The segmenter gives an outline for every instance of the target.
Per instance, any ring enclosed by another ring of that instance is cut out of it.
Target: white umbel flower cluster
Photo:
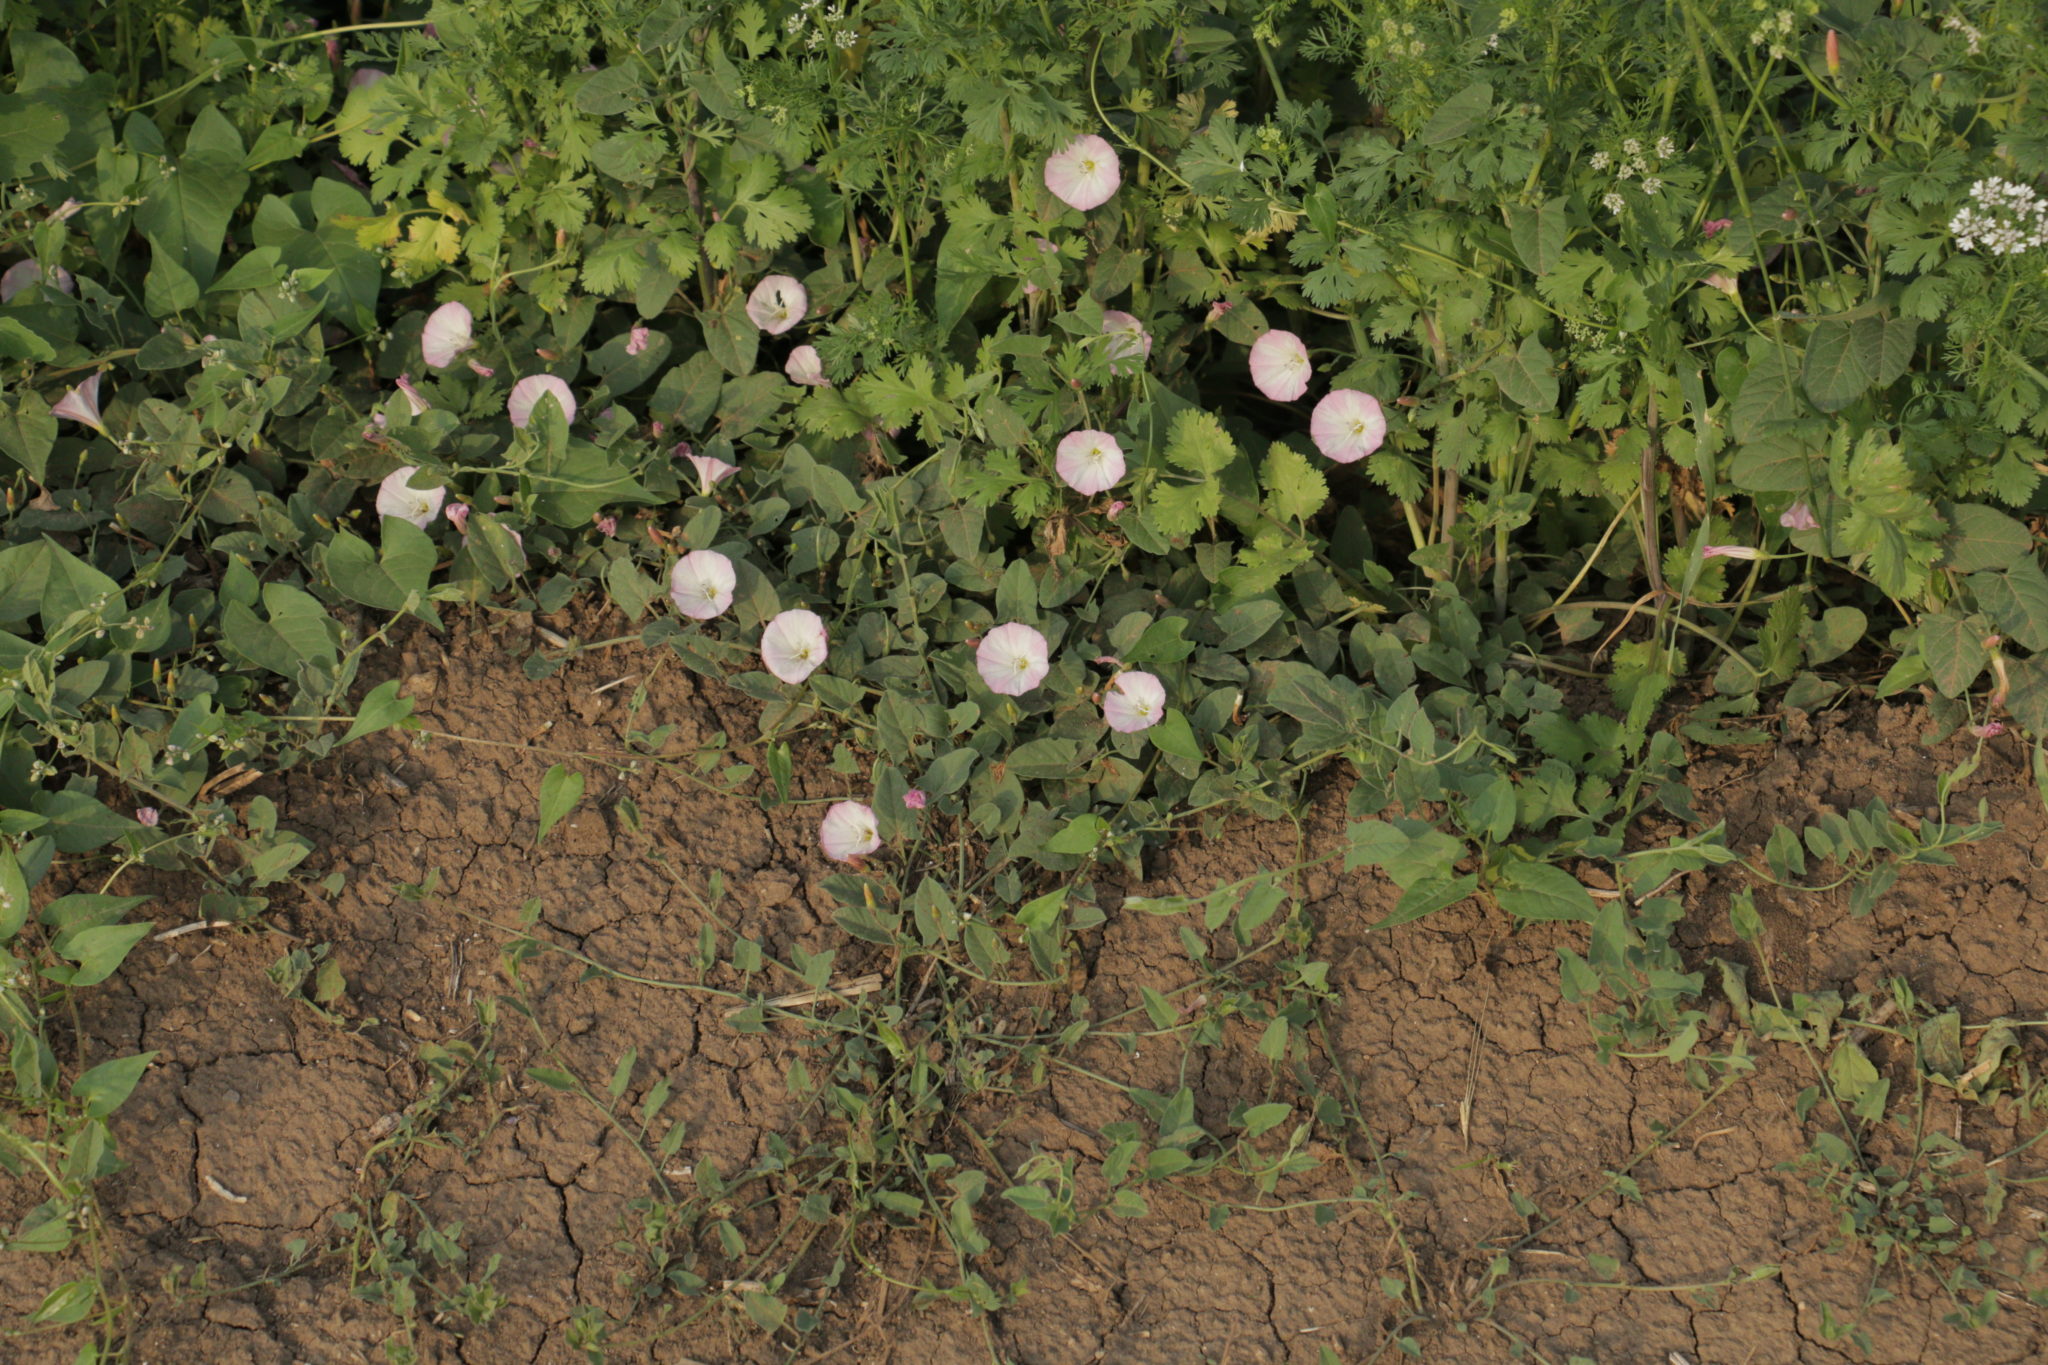
[[[1975,181],[1969,193],[1969,201],[1952,218],[1948,227],[1960,251],[1984,250],[1996,255],[2016,255],[2033,248],[2048,246],[2048,203],[2032,187],[1995,177]]]

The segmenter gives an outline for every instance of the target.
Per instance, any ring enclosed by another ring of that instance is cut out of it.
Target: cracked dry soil
[[[652,662],[629,648],[585,655],[537,684],[520,676],[526,631],[505,623],[413,640],[386,660],[431,728],[501,741],[490,748],[381,735],[254,788],[321,846],[304,871],[347,874],[339,897],[286,892],[263,930],[144,942],[114,980],[84,996],[81,1048],[90,1060],[151,1048],[162,1054],[115,1123],[126,1171],[104,1183],[108,1269],[126,1288],[133,1360],[151,1365],[363,1365],[382,1361],[400,1320],[352,1291],[347,1263],[331,1256],[278,1279],[289,1239],[329,1240],[353,1200],[394,1188],[439,1228],[459,1220],[471,1275],[495,1257],[505,1308],[462,1331],[421,1303],[418,1357],[435,1365],[569,1365],[571,1313],[594,1304],[620,1322],[610,1359],[668,1364],[787,1361],[1156,1365],[1366,1360],[1398,1318],[1381,1282],[1403,1265],[1386,1221],[1360,1204],[1321,1227],[1309,1211],[1240,1214],[1214,1227],[1202,1201],[1167,1184],[1148,1187],[1149,1217],[1092,1220],[1060,1239],[993,1197],[982,1204],[990,1281],[1028,1280],[1028,1293],[986,1323],[857,1273],[822,1300],[823,1328],[790,1351],[723,1309],[677,1331],[684,1300],[638,1300],[620,1287],[654,1173],[588,1104],[525,1077],[540,1058],[530,1029],[503,1010],[495,1041],[505,1081],[453,1110],[444,1134],[365,1175],[365,1156],[429,1082],[422,1047],[478,1037],[476,1001],[505,990],[498,959],[522,902],[542,902],[538,934],[647,977],[687,979],[704,910],[690,890],[716,869],[729,889],[720,913],[775,954],[838,948],[837,975],[887,968],[887,956],[833,925],[811,805],[762,809],[652,771],[591,790],[538,852],[532,846],[545,750],[623,753],[626,732],[673,724],[664,754],[684,760],[719,730],[752,762],[757,705],[672,664],[655,671],[642,712],[628,715],[632,685],[595,690]],[[1332,963],[1329,1032],[1371,1127],[1280,1188],[1294,1202],[1342,1196],[1382,1143],[1430,1319],[1409,1326],[1430,1362],[1505,1361],[1516,1335],[1553,1360],[1704,1365],[1815,1365],[1837,1361],[2009,1363],[2048,1360],[2048,1329],[2017,1293],[1988,1328],[1966,1333],[1939,1321],[1952,1305],[1927,1275],[1883,1272],[1891,1300],[1859,1310],[1875,1269],[1867,1251],[1832,1248],[1837,1214],[1788,1169],[1823,1118],[1793,1108],[1815,1073],[1794,1048],[1760,1044],[1758,1069],[1631,1171],[1639,1197],[1602,1193],[1604,1177],[1692,1111],[1699,1095],[1664,1061],[1596,1061],[1582,1012],[1559,998],[1555,948],[1585,946],[1583,925],[1511,926],[1472,902],[1391,932],[1365,934],[1399,894],[1378,876],[1326,863],[1305,875],[1317,955]],[[1894,975],[1971,1022],[2048,1017],[2048,823],[2018,742],[2002,737],[1953,799],[1962,818],[1984,797],[2007,831],[1943,869],[1910,869],[1870,917],[1850,918],[1844,895],[1758,896],[1781,989],[1883,992]],[[806,1041],[792,1025],[745,1037],[726,1026],[719,1001],[578,975],[574,964],[541,957],[522,969],[559,1061],[600,1087],[627,1048],[639,1050],[626,1107],[665,1075],[687,1136],[672,1162],[741,1170],[779,1133],[795,1145],[822,1122],[783,1083]],[[1742,851],[1758,851],[1772,824],[1881,799],[1923,809],[1963,748],[1921,746],[1915,707],[1822,716],[1773,748],[1702,752],[1691,771],[1697,805]],[[1345,781],[1322,780],[1301,829],[1244,822],[1151,856],[1149,883],[1105,887],[1106,925],[1085,935],[1074,983],[1101,1017],[1191,979],[1175,919],[1119,911],[1123,895],[1196,893],[1342,840]],[[1137,1117],[1119,1093],[1059,1071],[1034,1096],[961,1108],[1010,1171],[1036,1151],[1077,1158],[1082,1199],[1099,1196],[1103,1125]],[[1233,1105],[1301,1094],[1257,1055],[1255,1027],[1235,1020],[1207,1051],[1083,1044],[1078,1061],[1154,1091],[1193,1086],[1201,1123],[1220,1132]],[[349,983],[337,1024],[281,996],[264,969],[294,944],[329,944]],[[2041,1129],[2017,1104],[1963,1105],[1935,1094],[1926,1123],[1980,1152],[2005,1152]],[[1728,929],[1729,877],[1694,873],[1683,886],[1690,965],[1753,958]],[[2043,1228],[2048,1155],[2014,1156],[1995,1249],[2013,1267]],[[1552,1213],[1593,1196],[1521,1253],[1490,1324],[1471,1297],[1494,1243],[1522,1233],[1511,1189]],[[0,1261],[0,1305],[16,1321],[85,1263],[18,1255]],[[921,1232],[867,1240],[862,1253],[897,1281],[949,1280],[950,1260]],[[815,739],[799,750],[793,796],[839,798],[852,790]],[[62,1331],[13,1339],[4,1352],[21,1365],[71,1361],[86,1336]],[[136,879],[162,928],[197,918],[189,885]],[[1665,1289],[1765,1262],[1783,1274],[1699,1299]],[[1567,1290],[1592,1255],[1615,1257],[1631,1289]],[[615,802],[629,793],[672,877],[623,832]],[[1868,1356],[1827,1335],[1824,1303],[1871,1334]],[[1870,1055],[1910,1095],[1910,1057],[1876,1036]],[[758,1245],[780,1215],[760,1207],[736,1218]],[[1199,1194],[1249,1203],[1250,1185],[1209,1179]],[[19,1188],[0,1199],[11,1220],[41,1196]],[[1307,1064],[1318,1089],[1340,1085],[1320,1055]],[[439,896],[401,896],[437,868]],[[1724,1008],[1702,1041],[1729,1045]]]

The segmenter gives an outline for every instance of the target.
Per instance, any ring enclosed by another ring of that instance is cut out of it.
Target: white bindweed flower
[[[1112,374],[1136,373],[1148,357],[1152,348],[1152,339],[1137,317],[1126,312],[1110,310],[1103,314],[1102,332],[1110,338],[1105,351],[1111,361],[1110,369]]]
[[[793,383],[806,386],[831,387],[831,382],[825,375],[820,355],[815,346],[804,345],[796,348],[790,353],[785,365],[785,376]]]
[[[432,409],[431,405],[412,383],[409,375],[401,374],[395,379],[395,385],[407,399],[413,416],[421,415]]]
[[[1044,184],[1053,195],[1068,206],[1085,212],[1100,206],[1114,196],[1120,186],[1120,168],[1113,147],[1102,137],[1091,134],[1081,136],[1047,159],[1044,169]]]
[[[1076,492],[1089,496],[1106,491],[1123,478],[1126,471],[1126,461],[1119,444],[1110,433],[1089,429],[1071,432],[1059,442],[1056,454],[1056,469],[1062,480]]]
[[[543,397],[552,396],[560,407],[565,423],[574,423],[577,411],[576,400],[568,384],[554,375],[540,374],[521,379],[514,386],[508,398],[508,413],[515,428],[524,428],[529,425],[533,412]]]
[[[421,343],[423,356],[428,367],[439,369],[449,365],[473,345],[473,315],[466,306],[458,302],[450,302],[442,305],[429,315],[423,329]]]
[[[1019,696],[1034,689],[1049,673],[1049,646],[1042,633],[1024,623],[1010,623],[992,629],[981,641],[976,654],[977,671],[993,692],[1008,696]]]
[[[1166,691],[1160,680],[1148,671],[1128,671],[1114,677],[1103,694],[1102,707],[1106,724],[1113,730],[1123,733],[1135,733],[1149,728],[1162,720],[1166,707]]]
[[[697,472],[700,495],[708,495],[712,487],[737,472],[737,467],[714,457],[698,454],[691,450],[686,442],[677,449]]]
[[[381,482],[375,505],[380,517],[396,517],[423,529],[439,515],[447,494],[447,487],[415,488],[409,481],[418,471],[418,466],[403,466],[386,476]]]
[[[772,275],[762,279],[751,292],[746,307],[747,316],[761,330],[771,335],[779,335],[792,329],[802,321],[808,306],[807,292],[800,282],[788,275]]]
[[[1311,419],[1311,436],[1319,451],[1327,458],[1340,463],[1355,462],[1377,450],[1386,438],[1386,421],[1378,399],[1359,390],[1338,389],[1325,396],[1314,409]]]
[[[855,862],[880,848],[881,840],[874,811],[864,803],[849,800],[835,803],[829,808],[820,825],[819,837],[821,849],[829,859],[844,862]]]
[[[1702,557],[1707,559],[1723,557],[1740,560],[1758,560],[1762,552],[1754,547],[1738,545],[1705,545],[1702,549]]]
[[[829,653],[829,639],[823,620],[810,610],[794,609],[781,612],[764,629],[760,649],[763,662],[768,671],[785,683],[800,683],[825,662]]]
[[[1297,335],[1289,331],[1274,329],[1262,334],[1251,347],[1249,366],[1254,383],[1263,395],[1275,401],[1290,402],[1301,398],[1308,388],[1312,370],[1306,346]]]
[[[71,272],[59,266],[47,277],[37,261],[31,258],[19,261],[0,274],[0,305],[9,302],[22,290],[34,284],[48,283],[64,294],[73,294],[75,287]]]
[[[101,373],[96,372],[67,392],[51,409],[51,416],[74,420],[91,427],[102,435],[109,435],[102,421],[98,395]]]
[[[701,550],[684,554],[671,569],[669,597],[680,613],[692,619],[709,620],[723,614],[733,602],[736,578],[731,559],[717,551]]]

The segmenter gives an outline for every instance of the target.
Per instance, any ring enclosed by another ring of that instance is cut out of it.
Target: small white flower
[[[1668,159],[1676,155],[1676,144],[1670,136],[1661,136],[1655,145],[1655,154],[1660,159]]]
[[[836,861],[854,862],[880,848],[881,840],[874,811],[864,803],[849,800],[838,802],[829,807],[820,827],[820,847],[827,857]]]
[[[733,601],[736,577],[729,557],[715,551],[701,550],[683,555],[671,569],[669,597],[681,614],[692,619],[703,620],[713,619],[727,610]]]
[[[1603,150],[1594,152],[1589,160],[1589,167],[1595,171],[1605,171],[1611,163],[1610,154]]]
[[[769,672],[785,683],[800,683],[825,662],[829,654],[829,637],[822,619],[813,612],[801,608],[780,612],[764,629],[760,648],[763,662]]]
[[[1642,190],[1647,195],[1656,195],[1662,187],[1664,182],[1658,177],[1652,176],[1646,178],[1642,183]]]
[[[1622,150],[1625,155],[1632,157],[1639,155],[1641,148],[1640,140],[1633,138],[1623,140]]]
[[[1613,215],[1619,216],[1625,208],[1625,201],[1619,193],[1609,192],[1603,196],[1601,202]]]

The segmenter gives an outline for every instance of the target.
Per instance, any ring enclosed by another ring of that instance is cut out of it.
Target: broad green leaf
[[[540,843],[557,823],[574,809],[584,792],[585,780],[582,774],[574,771],[561,764],[555,764],[549,770],[542,781],[540,793],[539,824],[536,845]]]
[[[74,987],[93,985],[105,980],[117,970],[128,954],[154,927],[146,922],[96,926],[60,935],[52,943],[59,955],[78,965],[68,978],[68,984]]]
[[[1524,265],[1534,274],[1543,275],[1554,269],[1562,256],[1568,235],[1567,199],[1559,197],[1534,206],[1518,206],[1510,210],[1510,239]]]
[[[1981,572],[1972,575],[1968,581],[1980,607],[2000,631],[2031,651],[2048,651],[2048,577],[2034,560],[2024,559],[2002,573]]]
[[[152,1051],[103,1062],[77,1077],[70,1092],[81,1104],[87,1118],[104,1119],[111,1115],[131,1094],[149,1065],[159,1053]]]
[[[1991,658],[1983,640],[1986,624],[1981,617],[1966,618],[1953,611],[1944,611],[1923,617],[1918,628],[1918,644],[1934,685],[1944,696],[1955,697],[1962,695],[1981,674]]]
[[[2034,537],[2024,524],[2006,514],[1984,504],[1964,503],[1942,505],[1941,512],[1950,529],[1943,542],[1942,567],[1963,573],[2004,570],[2024,561],[2031,561],[2035,548]]]
[[[1475,873],[1456,877],[1430,877],[1417,882],[1406,890],[1390,913],[1367,927],[1367,932],[1382,930],[1413,922],[1470,897],[1478,889],[1479,879]]]
[[[29,906],[28,888],[13,848],[6,840],[0,838],[0,945],[11,941],[24,924]]]
[[[1577,879],[1553,864],[1533,862],[1516,862],[1508,865],[1495,892],[1502,908],[1518,919],[1536,921],[1593,921],[1597,908],[1589,892]]]
[[[1813,326],[1805,357],[1802,380],[1806,395],[1825,413],[1844,409],[1872,387],[1874,379],[1860,334],[1853,323],[1836,320],[1825,320]]]
[[[1446,100],[1415,135],[1417,141],[1425,145],[1434,146],[1454,141],[1475,129],[1486,119],[1492,108],[1493,90],[1490,84],[1482,81],[1467,86]]]
[[[1798,389],[1799,377],[1803,356],[1799,349],[1782,344],[1758,343],[1762,353],[1753,360],[1730,410],[1730,434],[1739,442],[1747,443],[1760,437],[1771,424],[1796,419],[1807,411]]]
[[[1108,826],[1103,818],[1092,813],[1086,813],[1075,817],[1044,843],[1044,850],[1049,853],[1068,855],[1087,855],[1097,847]]]
[[[1247,1109],[1242,1116],[1243,1126],[1248,1136],[1257,1137],[1284,1122],[1293,1112],[1293,1107],[1289,1104],[1274,1102],[1253,1106]]]
[[[1555,360],[1535,335],[1525,338],[1513,354],[1496,360],[1490,368],[1503,394],[1518,405],[1533,412],[1544,413],[1556,409],[1561,389],[1554,368]]]

